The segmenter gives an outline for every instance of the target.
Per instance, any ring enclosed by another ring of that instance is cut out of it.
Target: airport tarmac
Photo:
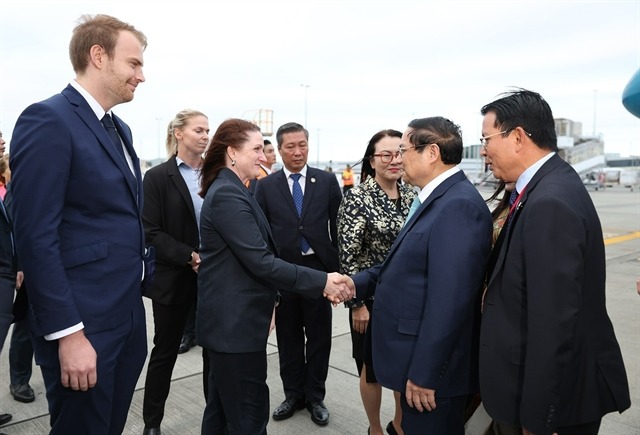
[[[621,414],[609,414],[603,418],[600,435],[625,435],[640,434],[640,296],[636,291],[636,280],[640,278],[640,193],[623,187],[614,187],[601,191],[589,190],[601,219],[606,245],[607,271],[607,305],[623,354],[630,384],[632,407]],[[368,423],[360,399],[356,367],[351,355],[351,343],[346,309],[341,306],[334,308],[332,348],[325,403],[331,414],[329,425],[321,428],[312,422],[306,410],[298,412],[289,420],[278,422],[270,420],[267,431],[272,435],[287,434],[323,435],[344,434],[367,434]],[[199,434],[204,402],[202,390],[202,368],[201,349],[197,347],[178,357],[162,426],[162,435],[184,435]],[[0,431],[10,435],[39,435],[49,433],[49,419],[44,387],[40,371],[35,366],[31,384],[36,394],[35,402],[28,404],[16,402],[9,393],[8,360],[8,338],[0,358],[0,412],[7,412],[13,415],[13,420],[1,427]],[[277,344],[274,333],[268,344],[268,383],[270,390],[271,411],[284,399],[278,369]],[[143,430],[142,405],[146,367],[137,384],[124,435],[141,435]],[[393,418],[393,399],[390,391],[384,391],[381,411],[383,427]],[[146,298],[149,350],[152,345],[153,320],[149,302]],[[482,419],[475,419],[467,429],[467,435],[481,434]],[[479,188],[485,198],[491,193],[490,188]]]

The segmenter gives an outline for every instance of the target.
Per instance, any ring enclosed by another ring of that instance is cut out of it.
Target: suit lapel
[[[180,195],[187,205],[189,211],[195,222],[197,222],[191,194],[186,183],[183,178],[177,165],[177,160],[175,155],[169,159],[167,167],[167,171],[171,181],[173,182],[177,189]]]
[[[126,178],[132,193],[136,199],[138,203],[140,199],[139,193],[141,190],[141,174],[139,161],[132,144],[130,135],[128,133],[122,126],[122,120],[112,113],[112,117],[117,130],[132,161],[133,173],[126,160],[123,162],[121,156],[116,162]],[[118,150],[114,151],[118,154]]]
[[[277,188],[280,192],[284,198],[285,203],[287,203],[293,214],[297,217],[297,211],[289,186],[287,178],[285,175],[284,170],[279,170],[275,176],[278,177],[276,184]],[[306,198],[303,202],[303,212],[305,208],[304,205],[306,201]]]
[[[111,159],[122,173],[126,181],[130,191],[136,202],[139,203],[139,193],[141,190],[141,174],[138,161],[137,156],[133,150],[130,137],[124,133],[121,124],[121,120],[115,116],[113,116],[114,123],[132,159],[135,173],[135,179],[126,161],[124,161],[114,146],[107,132],[85,99],[70,84],[62,92],[72,105],[76,106],[75,111],[79,118],[84,122],[94,135]]]
[[[222,168],[218,176],[228,180],[239,187],[242,192],[247,198],[252,209],[256,219],[256,223],[260,229],[266,232],[268,240],[267,244],[274,254],[278,253],[271,231],[271,228],[267,219],[262,209],[253,196],[246,187],[240,180],[237,175],[227,168]]]
[[[117,130],[119,134],[122,139],[126,149],[131,159],[134,166],[139,166],[138,158],[134,148],[132,144],[132,139],[129,134],[128,131],[123,128],[123,121],[112,112],[112,117]]]
[[[420,206],[411,218],[405,225],[394,242],[385,260],[384,265],[390,259],[397,248],[406,235],[413,227],[423,214],[430,207],[432,203],[442,196],[450,187],[466,178],[463,172],[461,171],[454,174],[445,180],[439,185],[436,188]]]
[[[305,185],[302,210],[300,218],[301,220],[304,219],[310,204],[312,201],[315,194],[317,182],[316,176],[315,178],[313,169],[307,166],[307,176],[305,181]],[[292,201],[293,204],[293,198]]]
[[[488,272],[491,274],[488,281],[489,286],[497,274],[503,267],[513,232],[528,198],[535,189],[536,185],[549,173],[558,167],[564,161],[556,154],[543,164],[526,186],[523,194],[513,213],[513,216],[504,225],[497,240],[490,258]]]

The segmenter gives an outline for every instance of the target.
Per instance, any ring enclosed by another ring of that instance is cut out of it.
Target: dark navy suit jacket
[[[436,397],[450,397],[466,395],[474,391],[477,385],[477,360],[472,353],[474,337],[478,332],[479,299],[487,260],[491,247],[492,224],[489,209],[476,189],[466,178],[462,171],[449,177],[437,187],[421,205],[399,234],[385,261],[380,265],[354,275],[358,299],[365,299],[375,291],[372,337],[373,364],[379,384],[396,391],[405,392],[408,378],[419,386],[436,390]]]
[[[133,309],[142,309],[141,284],[145,240],[141,217],[142,203],[142,178],[129,127],[115,115],[114,122],[133,162],[134,175],[111,141],[106,131],[84,98],[70,85],[59,94],[28,107],[20,116],[13,132],[11,154],[13,209],[17,249],[25,275],[29,282],[28,292],[33,334],[44,336],[83,322],[86,333],[108,330],[129,320]]]

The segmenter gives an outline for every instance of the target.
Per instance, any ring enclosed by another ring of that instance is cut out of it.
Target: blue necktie
[[[110,115],[107,112],[103,118],[102,118],[101,122],[106,130],[110,137],[112,142],[126,163],[123,145],[120,137],[118,133],[115,125]]]
[[[293,181],[292,194],[295,206],[299,217],[301,216],[302,210],[303,199],[304,197],[299,181],[301,174],[295,174],[291,173],[290,177]],[[301,237],[300,248],[302,253],[306,253],[310,248],[309,244],[304,237]]]
[[[510,195],[509,204],[511,206],[515,203],[519,194],[515,188],[511,193]]]
[[[406,219],[405,221],[405,225],[410,219],[420,206],[421,204],[419,197],[416,196],[413,201],[412,203]]]
[[[514,189],[511,193],[509,199],[509,212],[507,218],[507,225],[510,225],[511,222],[516,210],[515,211],[514,205],[518,198],[519,194],[515,188]]]

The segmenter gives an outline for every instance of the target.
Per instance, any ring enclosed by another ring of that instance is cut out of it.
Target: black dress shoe
[[[329,413],[322,400],[316,400],[318,401],[307,402],[307,408],[311,415],[312,421],[318,425],[323,426],[327,425],[329,420]]]
[[[398,434],[393,424],[393,421],[390,421],[386,427],[386,430],[389,435],[398,435]]]
[[[195,338],[185,337],[183,336],[178,350],[178,354],[182,354],[187,352],[193,347],[196,345],[195,340]]]
[[[18,385],[10,385],[10,392],[14,399],[19,402],[28,403],[35,401],[35,395],[33,389],[27,384],[20,384]]]
[[[0,425],[3,425],[7,423],[12,420],[12,416],[11,414],[3,413],[4,414],[0,414]]]
[[[161,430],[158,426],[158,428],[145,428],[143,431],[143,435],[161,435]]]
[[[302,410],[305,406],[305,400],[301,399],[289,398],[284,401],[277,407],[273,413],[273,419],[278,421],[287,419],[293,416],[293,414],[298,410]]]

